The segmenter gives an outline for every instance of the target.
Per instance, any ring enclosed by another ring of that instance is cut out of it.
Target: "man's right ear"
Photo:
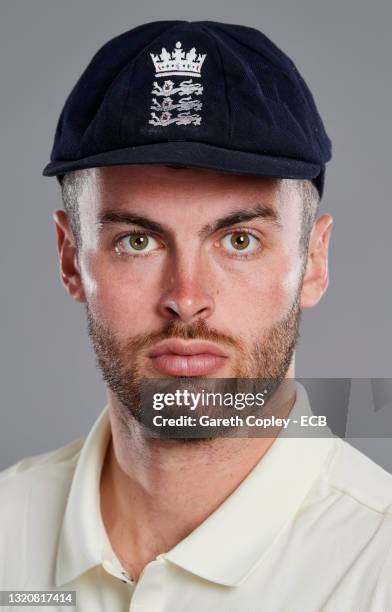
[[[55,222],[57,237],[57,249],[59,257],[60,273],[62,282],[69,294],[78,302],[85,303],[86,301],[82,283],[80,271],[77,259],[77,251],[72,231],[70,227],[67,215],[65,211],[60,209],[53,213],[53,218]]]

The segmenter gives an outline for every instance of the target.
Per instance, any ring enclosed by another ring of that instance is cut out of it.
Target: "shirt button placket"
[[[136,585],[131,601],[129,612],[174,612],[165,607],[165,597],[164,586],[167,581],[165,577],[167,569],[165,559],[158,559],[149,563],[142,572]]]

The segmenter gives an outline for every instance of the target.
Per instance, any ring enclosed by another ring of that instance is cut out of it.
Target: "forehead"
[[[96,221],[103,212],[115,209],[119,211],[153,215],[157,220],[164,218],[166,223],[190,220],[196,225],[203,222],[208,218],[213,218],[242,209],[251,208],[260,205],[271,209],[284,226],[285,221],[291,225],[298,216],[301,208],[299,192],[295,185],[296,181],[249,176],[200,168],[184,168],[156,165],[133,165],[96,168],[85,171],[79,196],[79,209],[81,217],[90,222]]]

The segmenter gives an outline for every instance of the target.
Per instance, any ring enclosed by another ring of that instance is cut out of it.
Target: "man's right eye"
[[[124,253],[132,255],[145,254],[159,247],[159,243],[155,238],[148,234],[140,232],[132,232],[116,240],[115,251],[120,254]]]

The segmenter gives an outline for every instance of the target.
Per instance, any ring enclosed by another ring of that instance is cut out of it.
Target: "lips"
[[[181,342],[177,340],[169,340],[163,342],[156,346],[150,351],[149,356],[155,369],[167,376],[206,376],[215,372],[224,365],[227,359],[227,354],[221,349],[214,344],[203,342]]]

